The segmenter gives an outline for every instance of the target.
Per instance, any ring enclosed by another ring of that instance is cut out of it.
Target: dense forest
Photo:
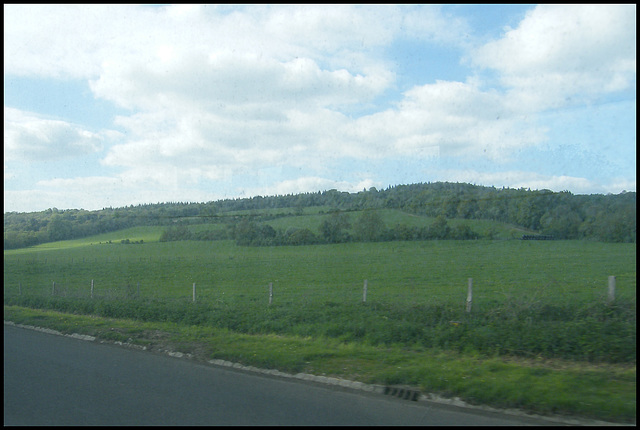
[[[55,208],[40,212],[26,213],[9,212],[4,214],[4,249],[13,249],[52,241],[79,238],[136,226],[159,225],[171,226],[163,236],[164,241],[185,238],[187,231],[178,227],[192,224],[224,222],[228,224],[225,238],[235,238],[239,244],[285,244],[327,242],[337,242],[349,240],[474,239],[478,236],[468,230],[455,231],[448,229],[446,219],[485,219],[512,224],[558,239],[586,239],[610,242],[636,242],[636,192],[625,192],[615,195],[574,195],[568,192],[487,187],[461,183],[438,182],[395,186],[382,190],[372,188],[356,193],[334,191],[222,200],[203,203],[188,203],[176,202],[140,205],[91,211],[80,209],[59,210]],[[279,208],[291,208],[291,214],[301,214],[304,207],[329,207],[319,237],[308,231],[296,231],[283,238],[268,226],[257,224],[249,214],[244,217],[238,215],[238,211],[256,211]],[[372,209],[398,209],[409,213],[437,218],[430,229],[408,230],[401,225],[385,230]],[[344,236],[345,221],[340,212],[360,211],[355,237]],[[189,237],[193,239],[219,239],[223,237]]]

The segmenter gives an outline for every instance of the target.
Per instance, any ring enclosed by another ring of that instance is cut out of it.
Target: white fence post
[[[272,303],[273,293],[273,284],[271,281],[269,284],[269,305],[273,304]]]
[[[367,302],[366,301],[367,291],[367,282],[368,282],[365,278],[364,282],[363,293],[363,303]]]
[[[615,300],[616,278],[615,276],[609,276],[608,279],[608,303],[613,303]]]
[[[466,303],[466,312],[470,312],[471,311],[472,301],[472,286],[473,282],[472,278],[468,278],[468,293]]]

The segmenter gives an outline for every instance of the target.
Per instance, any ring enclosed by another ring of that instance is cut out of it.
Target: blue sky
[[[450,181],[500,187],[565,190],[578,194],[636,191],[636,5],[381,5],[265,6],[4,5],[4,210],[23,212],[73,208],[94,209],[171,201],[204,202],[228,198],[311,192],[334,189],[351,192],[418,182]]]

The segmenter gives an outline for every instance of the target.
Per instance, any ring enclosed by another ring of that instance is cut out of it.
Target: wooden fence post
[[[273,304],[272,303],[273,291],[273,285],[271,281],[269,284],[269,305]]]
[[[52,295],[55,295],[55,281],[52,281]]]
[[[610,304],[614,302],[615,300],[616,278],[615,276],[614,276],[609,276],[608,279],[608,303]]]
[[[196,300],[196,283],[193,283],[193,302],[197,301]]]
[[[367,302],[366,301],[367,291],[367,281],[365,278],[364,282],[363,293],[363,303]]]
[[[19,283],[19,295],[21,295],[21,283]]]
[[[92,278],[91,283],[91,298],[93,299],[94,284],[94,280]]]
[[[472,301],[472,286],[473,282],[472,278],[468,278],[468,293],[466,303],[466,312],[470,312],[471,311]]]

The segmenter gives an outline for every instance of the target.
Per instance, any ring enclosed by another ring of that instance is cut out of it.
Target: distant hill
[[[492,237],[497,228],[475,228],[459,220],[472,220],[507,224],[523,229],[523,234],[551,236],[556,239],[587,239],[611,242],[636,242],[636,192],[625,192],[615,195],[574,195],[568,192],[487,187],[461,183],[437,182],[393,186],[383,190],[372,188],[355,193],[332,190],[319,192],[220,200],[204,203],[168,202],[89,211],[81,209],[61,210],[53,208],[41,212],[4,214],[4,249],[11,249],[60,240],[75,239],[137,226],[172,226],[174,234],[176,227],[203,224],[225,224],[225,229],[206,229],[194,238],[214,240],[230,234],[252,234],[251,229],[262,228],[258,235],[271,239],[281,231],[282,236],[290,226],[290,235],[296,233],[302,242],[315,240],[304,229],[310,231],[318,241],[365,240],[399,240],[443,238],[462,239]],[[294,225],[311,219],[289,219],[294,224],[273,226],[264,221],[303,215],[316,216],[316,229]],[[341,229],[346,236],[332,236],[332,223],[340,223],[339,213],[350,213],[349,226],[343,225]],[[412,225],[402,214],[432,218],[437,224],[433,227]],[[203,232],[224,231],[207,238]],[[383,228],[385,235],[377,235],[376,228]],[[395,222],[389,216],[400,217],[404,220]]]

